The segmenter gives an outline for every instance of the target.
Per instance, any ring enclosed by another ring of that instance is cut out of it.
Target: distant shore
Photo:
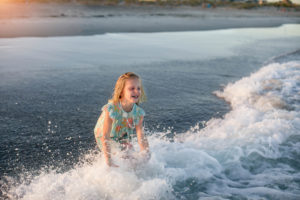
[[[247,10],[243,9],[237,9],[228,7],[204,8],[200,6],[193,7],[187,6],[167,6],[145,5],[117,5],[113,6],[105,5],[86,5],[74,3],[0,3],[0,38],[25,37],[42,37],[61,36],[92,35],[109,33],[132,32],[162,32],[185,31],[209,30],[235,28],[254,27],[270,27],[279,26],[283,24],[300,24],[300,12],[290,9],[281,9],[273,7],[265,7]]]

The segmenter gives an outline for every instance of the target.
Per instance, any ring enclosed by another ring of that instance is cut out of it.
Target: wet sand
[[[60,36],[83,35],[92,35],[108,33],[129,32],[159,32],[182,31],[212,30],[217,29],[252,27],[266,27],[279,26],[283,24],[300,24],[300,13],[295,11],[281,10],[274,8],[266,8],[247,10],[242,10],[230,8],[214,8],[188,7],[184,6],[176,7],[142,6],[92,6],[76,4],[48,4],[30,3],[28,4],[0,4],[0,38],[21,37],[43,37]]]

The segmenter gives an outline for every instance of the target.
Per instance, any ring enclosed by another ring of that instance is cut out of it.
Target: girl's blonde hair
[[[118,78],[118,79],[115,85],[114,92],[113,90],[112,98],[108,101],[115,104],[117,104],[118,103],[121,97],[122,92],[125,86],[126,80],[136,78],[140,81],[141,87],[141,94],[139,99],[137,103],[138,104],[146,101],[147,99],[140,77],[136,74],[132,72],[128,72],[123,74]]]

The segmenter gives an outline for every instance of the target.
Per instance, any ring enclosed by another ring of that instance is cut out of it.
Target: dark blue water
[[[24,53],[14,55],[14,50],[1,49],[1,45],[9,45],[14,39],[6,40],[0,39],[0,50],[5,54],[10,53],[12,59],[2,59],[0,63],[0,159],[0,177],[12,177],[16,183],[21,174],[28,173],[33,175],[43,169],[54,169],[60,172],[65,172],[74,167],[87,152],[96,150],[93,133],[93,129],[101,108],[110,98],[114,84],[120,74],[129,71],[133,71],[141,76],[149,101],[141,105],[146,112],[145,125],[146,132],[150,135],[157,132],[166,132],[165,137],[172,138],[174,134],[185,133],[198,123],[202,129],[203,123],[213,118],[221,118],[231,109],[229,104],[214,95],[214,91],[221,90],[223,86],[249,75],[268,63],[272,63],[276,58],[295,51],[299,48],[300,37],[290,37],[272,39],[256,40],[235,48],[233,55],[226,57],[218,57],[210,59],[185,59],[176,55],[171,59],[154,61],[149,63],[141,62],[127,64],[113,63],[101,63],[102,57],[90,57],[88,52],[75,60],[82,60],[77,65],[72,62],[74,49],[61,53],[68,56],[62,60],[60,56],[60,49],[55,52],[40,48],[43,44],[43,39],[39,39],[35,44],[37,48],[44,50],[40,54],[24,49]],[[172,189],[178,190],[175,196],[179,199],[194,199],[198,194],[193,195],[193,191],[201,189],[204,185],[198,186],[193,178],[177,182]],[[10,187],[6,179],[0,178],[7,184],[1,188],[2,193]],[[186,194],[182,189],[182,185],[191,185]],[[80,39],[84,44],[84,37]],[[51,57],[50,62],[47,56]],[[118,60],[117,55],[114,59]]]

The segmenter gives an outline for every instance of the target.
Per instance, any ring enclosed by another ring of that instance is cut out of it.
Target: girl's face
[[[140,97],[141,93],[141,84],[138,78],[131,78],[125,81],[125,85],[121,96],[122,96],[121,100],[125,100],[128,103],[137,103]]]

